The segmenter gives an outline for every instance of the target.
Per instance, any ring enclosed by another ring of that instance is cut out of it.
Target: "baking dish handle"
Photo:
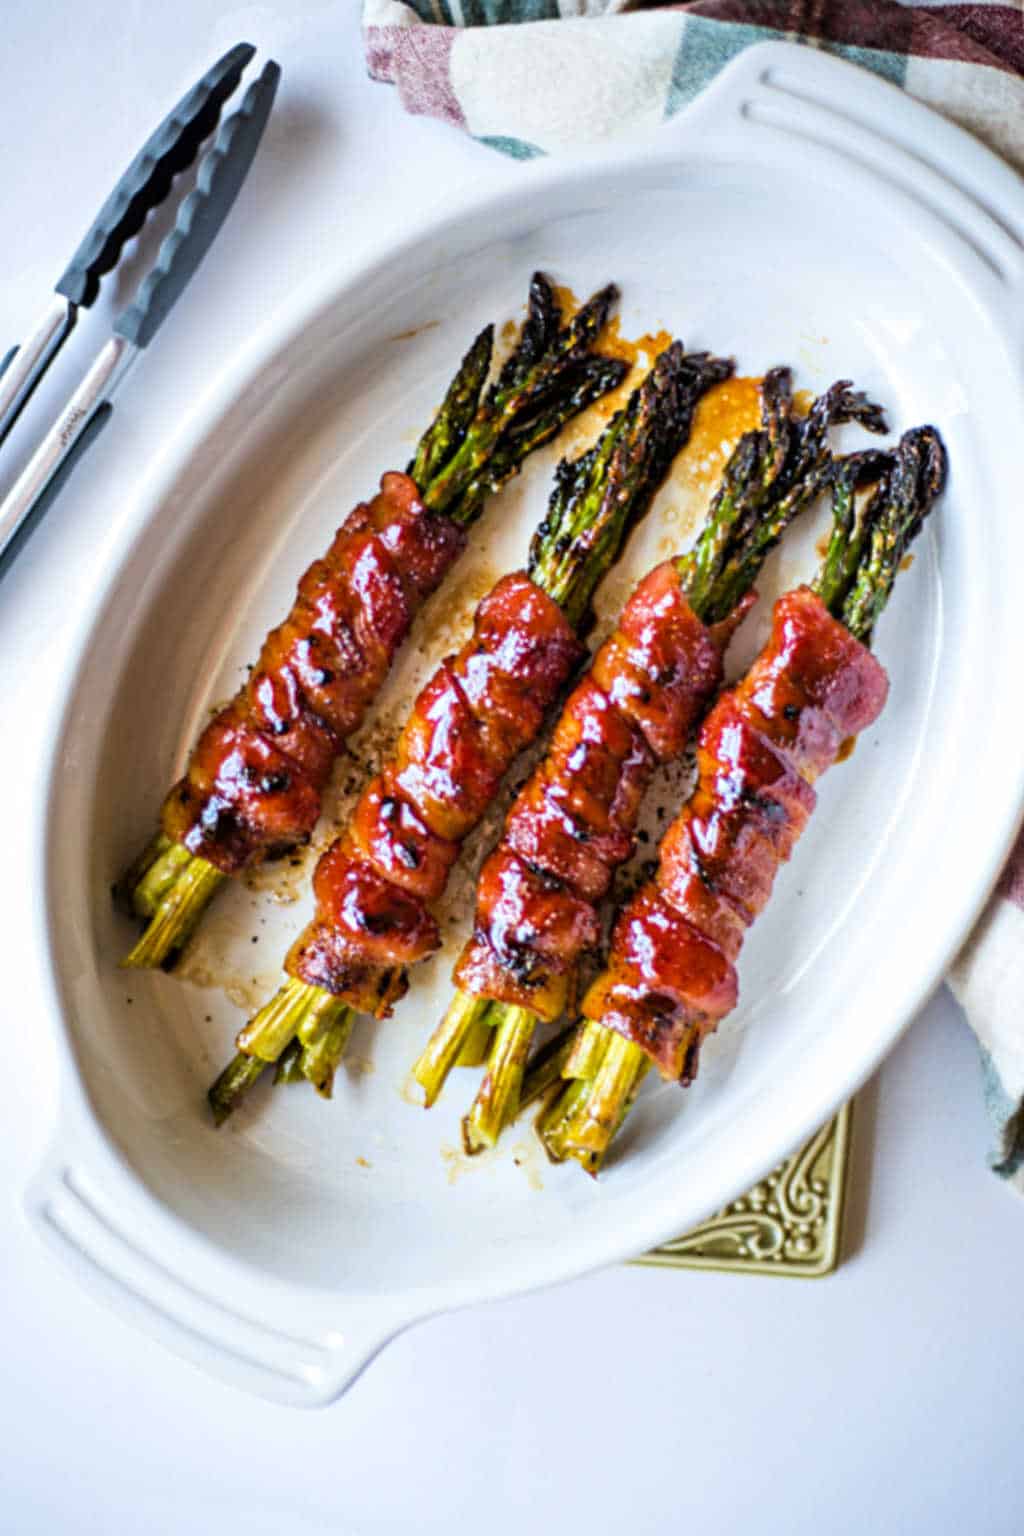
[[[802,172],[801,147],[826,151],[898,189],[945,227],[980,264],[987,280],[1016,301],[1007,315],[1007,324],[1019,327],[1020,296],[1024,295],[1024,201],[1020,176],[981,142],[867,67],[855,67],[822,51],[782,41],[764,41],[739,53],[666,127],[687,136],[707,125],[719,145],[732,144],[741,156],[762,136],[790,146],[795,176]]]
[[[99,1184],[79,1160],[70,1160],[53,1148],[25,1192],[27,1217],[44,1242],[94,1296],[135,1321],[174,1352],[225,1382],[276,1402],[299,1407],[322,1407],[342,1394],[378,1352],[405,1324],[400,1319],[383,1320],[380,1308],[346,1304],[339,1327],[304,1328],[300,1309],[295,1330],[269,1321],[257,1303],[242,1311],[227,1288],[199,1284],[162,1254],[158,1259],[140,1239],[141,1224],[129,1228],[123,1214],[115,1215]],[[267,1313],[282,1312],[280,1293],[268,1304]],[[159,1245],[180,1255],[181,1242]]]

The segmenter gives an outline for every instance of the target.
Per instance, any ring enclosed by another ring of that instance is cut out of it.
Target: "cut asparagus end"
[[[348,1006],[340,1004],[335,1014],[322,1016],[319,1022],[320,1026],[308,1040],[303,1041],[298,1066],[300,1074],[310,1082],[321,1096],[328,1099],[332,1098],[335,1073],[342,1059],[354,1026],[356,1015]]]
[[[127,916],[149,917],[151,912],[140,912],[135,904],[137,887],[159,858],[174,845],[161,830],[147,845],[141,853],[121,874],[112,886],[112,895],[116,908]]]
[[[301,1068],[300,1061],[303,1047],[297,1039],[293,1039],[278,1059],[273,1080],[275,1085],[284,1082],[300,1082],[305,1081]]]
[[[324,1019],[336,1014],[346,1007],[337,998],[317,987],[290,977],[278,991],[241,1030],[236,1040],[238,1053],[210,1089],[208,1097],[218,1124],[223,1123],[267,1065],[278,1063],[298,1036],[301,1043],[303,1033],[312,1036]],[[290,1066],[279,1068],[277,1078],[292,1070]]]
[[[484,1065],[489,1054],[493,1038],[493,1029],[489,1018],[485,1012],[474,1021],[466,1035],[453,1066],[463,1068],[475,1068]]]
[[[533,1036],[538,1020],[536,1015],[524,1008],[495,1004],[491,1010],[496,1022],[487,1071],[472,1107],[463,1122],[463,1138],[465,1149],[470,1155],[496,1145],[503,1127],[518,1113],[520,1092]]]
[[[589,1021],[579,1032],[565,1068],[566,1083],[537,1119],[536,1130],[551,1161],[574,1160],[595,1177],[606,1152],[634,1102],[641,1083],[651,1064],[642,1049],[614,1032]],[[577,1075],[584,1066],[588,1068],[588,1075]]]
[[[316,1029],[323,1017],[346,1006],[331,994],[318,987],[290,976],[278,991],[248,1022],[239,1033],[236,1043],[239,1050],[248,1055],[257,1056],[266,1063],[275,1063],[296,1036],[302,1041]]]
[[[217,1127],[224,1123],[265,1069],[267,1064],[259,1058],[239,1052],[221,1073],[209,1090],[207,1096]]]
[[[187,862],[182,865],[162,894],[142,936],[130,952],[121,962],[121,967],[142,969],[171,968],[184,949],[199,923],[204,912],[227,876],[206,861],[193,855],[187,855]]]
[[[586,1096],[590,1084],[581,1078],[567,1081],[563,1088],[538,1116],[535,1128],[550,1161],[556,1163],[561,1162],[571,1155],[565,1139],[565,1130],[569,1120]]]
[[[577,1032],[575,1026],[569,1024],[532,1055],[525,1071],[519,1097],[519,1111],[520,1115],[533,1104],[546,1095],[562,1078],[573,1050]]]
[[[610,1041],[610,1032],[594,1021],[588,1019],[583,1023],[576,1036],[572,1052],[566,1065],[565,1076],[571,1079],[592,1079],[596,1076]]]
[[[469,1040],[481,1026],[487,1028],[484,1019],[491,1006],[490,1000],[457,990],[441,1022],[434,1031],[412,1069],[413,1078],[424,1088],[425,1107],[429,1108],[435,1103],[451,1070]]]
[[[131,899],[134,915],[147,921],[154,916],[162,900],[170,891],[179,877],[190,864],[194,857],[187,848],[166,838],[156,839],[153,846],[162,841],[166,846],[162,847],[146,869],[142,871],[132,891]]]
[[[621,1122],[625,1108],[639,1072],[646,1058],[640,1047],[618,1034],[611,1035],[596,1074],[589,1084],[588,1091],[566,1124],[565,1133],[566,1144],[573,1150],[604,1154]]]

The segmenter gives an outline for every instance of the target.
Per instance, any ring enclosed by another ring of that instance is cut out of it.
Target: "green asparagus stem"
[[[465,1036],[455,1061],[455,1066],[469,1068],[482,1066],[487,1059],[490,1050],[492,1033],[491,1028],[485,1017],[478,1017]]]
[[[227,877],[207,861],[190,856],[173,880],[162,887],[164,891],[142,936],[130,952],[120,963],[123,968],[153,968],[173,965],[193,934],[210,900]],[[169,851],[162,859],[170,858]]]
[[[489,1001],[458,992],[449,1007],[444,1018],[414,1065],[412,1075],[425,1091],[425,1107],[431,1107],[436,1100],[450,1069],[455,1065],[479,1025],[486,1027],[485,1016],[490,1006]]]
[[[422,490],[426,505],[441,512],[452,506],[484,467],[505,433],[550,404],[552,393],[590,352],[604,326],[618,290],[609,284],[586,303],[563,329],[559,330],[545,353],[517,369],[505,383],[501,378],[478,408],[455,454]]]
[[[305,1080],[300,1065],[302,1050],[302,1044],[294,1037],[277,1061],[274,1076],[274,1083],[287,1082],[300,1082]]]
[[[708,511],[703,530],[692,550],[677,560],[682,585],[695,612],[710,625],[725,619],[754,583],[766,557],[801,510],[818,494],[833,468],[827,435],[831,425],[853,420],[876,432],[886,428],[881,408],[840,380],[816,400],[804,418],[793,416],[791,370],[780,367],[767,373],[760,388],[762,426],[742,437],[730,457]],[[486,1017],[495,1031],[495,1045],[481,1092],[466,1124],[474,1127],[477,1114],[487,1131],[477,1138],[493,1145],[494,1103],[506,1105],[511,1120],[518,1087],[514,1077],[523,1040],[536,1029],[540,1019],[531,1014],[529,1027],[522,1019],[523,1011],[495,1001]],[[548,591],[554,591],[558,568],[552,540],[542,529],[534,541],[547,565]],[[577,465],[565,471],[568,492],[585,506]],[[514,1015],[516,1050],[504,1066],[504,1031]],[[605,438],[593,452],[595,467],[609,460],[617,445]],[[601,1039],[591,1031],[581,1037],[593,1050]]]
[[[532,278],[527,317],[517,345],[491,389],[483,393],[493,353],[493,325],[482,330],[466,354],[435,417],[418,444],[410,469],[427,505],[467,527],[478,517],[487,498],[515,474],[527,456],[554,437],[568,420],[620,383],[626,370],[622,361],[594,356],[591,351],[618,291],[610,284],[591,299],[564,328],[553,289],[543,273]],[[223,879],[205,859],[160,836],[118,883],[114,894],[120,905],[149,923],[142,939],[123,963],[129,967],[169,967],[180,955]]]
[[[680,342],[667,347],[623,409],[614,416],[595,447],[559,470],[545,518],[532,543],[528,568],[531,578],[559,604],[574,627],[581,628],[586,621],[595,587],[616,557],[629,529],[646,509],[672,457],[689,432],[693,412],[703,391],[730,373],[731,364],[703,353],[688,355]],[[431,1104],[440,1083],[456,1062],[480,1053],[481,1011],[462,1005],[445,1021],[413,1070]],[[348,1035],[336,1028],[329,1041],[317,1041],[315,1062],[311,1043],[303,1053],[301,1070],[315,1080],[339,1062]],[[511,1047],[495,1081],[494,1104],[507,1107],[517,1098],[522,1063]],[[501,377],[490,398],[493,403],[501,400],[502,389],[523,389],[530,378],[529,364],[520,364]],[[494,1111],[480,1110],[480,1142],[488,1144]],[[526,1049],[533,1029],[523,1031]]]
[[[132,905],[136,916],[150,920],[155,914],[161,902],[170,891],[192,857],[183,845],[172,843],[162,835],[160,841],[167,845],[152,862],[147,870],[141,875],[132,892]]]
[[[335,1021],[319,1029],[311,1041],[302,1044],[299,1056],[298,1065],[301,1075],[313,1085],[321,1096],[328,1099],[332,1097],[335,1072],[347,1046],[355,1021],[355,1015],[350,1009],[343,1009]]]
[[[255,1014],[236,1038],[237,1053],[209,1090],[208,1099],[218,1125],[224,1122],[262,1073],[265,1067],[278,1061],[296,1039],[301,1043],[316,1038],[320,1031],[330,1029],[345,1010],[343,1004],[320,989],[290,977],[273,997]],[[282,1067],[282,1073],[290,1073],[291,1067]]]
[[[527,1065],[519,1095],[519,1114],[523,1112],[539,1099],[543,1098],[560,1080],[573,1050],[577,1032],[574,1026],[565,1027],[534,1053]]]
[[[863,644],[870,644],[875,624],[889,597],[902,560],[945,484],[946,454],[936,429],[924,426],[907,432],[892,453],[858,453],[836,463],[831,471],[833,530],[813,586],[827,607]],[[581,1036],[605,1036],[604,1048],[587,1067],[582,1047],[574,1051],[565,1068],[566,1086],[547,1108],[537,1128],[552,1159],[573,1158],[594,1175],[636,1097],[637,1088],[651,1062],[639,1045],[589,1021]],[[859,510],[854,502],[857,486],[880,475],[876,491]]]
[[[426,486],[462,443],[475,414],[491,364],[493,350],[494,326],[489,324],[479,334],[465,356],[456,375],[452,381],[435,418],[419,442],[416,454],[408,469],[408,473],[418,486]]]
[[[488,1070],[469,1114],[463,1119],[463,1141],[466,1152],[471,1155],[495,1145],[504,1125],[518,1113],[521,1087],[536,1023],[535,1016],[524,1008],[504,1008],[501,1025],[493,1032],[494,1037],[488,1061]]]
[[[466,526],[474,520],[487,497],[495,493],[516,473],[527,456],[554,438],[565,424],[591,404],[616,388],[628,371],[625,364],[616,359],[588,357],[565,377],[563,389],[550,405],[541,410],[521,428],[509,430],[485,466],[469,483],[448,514],[456,521]]]
[[[208,1098],[217,1127],[224,1123],[265,1069],[267,1063],[259,1058],[249,1056],[239,1052],[222,1072],[208,1092]]]

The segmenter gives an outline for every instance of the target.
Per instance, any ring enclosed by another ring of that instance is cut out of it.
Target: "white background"
[[[625,1268],[602,1273],[563,1289],[427,1323],[392,1344],[340,1404],[314,1415],[270,1406],[208,1380],[88,1300],[37,1246],[21,1215],[21,1195],[55,1115],[53,1058],[32,975],[22,975],[27,872],[34,867],[25,814],[78,603],[104,570],[104,546],[130,508],[134,485],[183,408],[242,340],[319,266],[359,255],[384,229],[405,230],[457,187],[522,177],[523,169],[437,123],[403,116],[395,93],[365,79],[354,0],[302,0],[237,8],[208,1],[6,0],[0,24],[0,168],[3,174],[0,353],[26,329],[113,180],[169,104],[226,45],[246,37],[282,62],[285,79],[268,135],[243,197],[202,272],[119,401],[114,422],[0,588],[5,873],[0,943],[8,1069],[0,1077],[0,1298],[4,1321],[0,1397],[0,1533],[266,1533],[515,1530],[779,1532],[1019,1533],[1024,1487],[1022,1447],[1024,1207],[985,1170],[986,1131],[975,1049],[948,993],[935,998],[858,1101],[847,1261],[832,1279],[808,1282]],[[101,339],[120,276],[80,328],[3,457],[0,490]]]

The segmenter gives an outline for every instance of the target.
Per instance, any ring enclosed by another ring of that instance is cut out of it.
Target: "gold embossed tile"
[[[743,1196],[688,1233],[635,1261],[643,1264],[815,1278],[830,1274],[839,1263],[852,1116],[852,1100],[802,1147]]]

